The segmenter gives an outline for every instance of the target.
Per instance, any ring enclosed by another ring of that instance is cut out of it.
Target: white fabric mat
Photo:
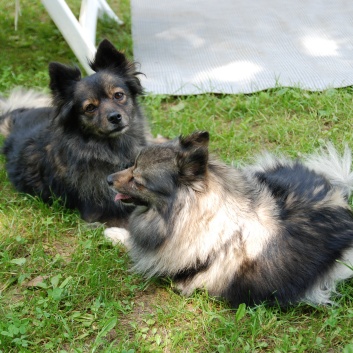
[[[277,86],[294,86],[309,90],[322,90],[327,88],[353,85],[353,0],[347,0],[217,0],[131,0],[132,18],[132,30],[134,45],[134,59],[141,64],[141,70],[147,77],[141,76],[142,82],[147,91],[156,94],[171,94],[182,95],[208,92],[229,93],[249,93]]]

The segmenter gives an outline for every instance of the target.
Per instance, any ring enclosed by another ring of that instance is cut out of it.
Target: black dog
[[[70,67],[54,62],[49,64],[50,86],[52,93],[52,103],[48,105],[48,99],[32,91],[24,92],[18,91],[11,95],[7,101],[0,101],[0,132],[7,136],[3,151],[6,157],[6,166],[10,180],[19,191],[39,196],[46,202],[51,202],[53,196],[62,199],[67,207],[78,209],[83,219],[89,222],[107,222],[111,224],[119,224],[127,218],[133,207],[114,202],[114,194],[106,184],[106,175],[132,165],[140,149],[146,145],[147,125],[137,99],[143,92],[134,64],[128,61],[124,54],[116,50],[108,40],[103,40],[99,46],[94,61],[89,65],[96,73],[82,79],[80,70],[75,67]]]

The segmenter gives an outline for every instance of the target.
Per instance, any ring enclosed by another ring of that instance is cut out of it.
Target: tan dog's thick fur
[[[128,247],[136,271],[149,276],[167,276],[173,279],[182,293],[189,296],[197,288],[205,288],[212,295],[225,298],[234,308],[241,303],[252,304],[264,302],[283,306],[301,301],[322,304],[328,303],[338,281],[352,276],[353,252],[353,214],[347,201],[352,191],[351,154],[348,147],[341,158],[332,146],[302,162],[285,158],[277,158],[268,154],[263,156],[256,164],[242,168],[232,168],[208,155],[208,132],[198,132],[163,144],[144,148],[136,159],[135,166],[108,176],[108,184],[118,192],[114,199],[137,206],[130,219],[129,233],[118,228],[107,229],[105,235],[114,242],[121,241]]]

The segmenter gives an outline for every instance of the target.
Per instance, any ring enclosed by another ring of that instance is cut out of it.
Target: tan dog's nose
[[[107,177],[107,181],[109,185],[109,186],[113,186],[114,182],[113,178],[113,174],[112,174]]]

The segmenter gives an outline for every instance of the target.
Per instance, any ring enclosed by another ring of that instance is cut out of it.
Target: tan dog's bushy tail
[[[308,156],[305,163],[309,168],[326,176],[333,185],[341,188],[347,198],[351,197],[353,190],[353,183],[352,160],[352,153],[350,148],[346,144],[342,156],[331,143],[327,143],[319,152],[319,153]]]

